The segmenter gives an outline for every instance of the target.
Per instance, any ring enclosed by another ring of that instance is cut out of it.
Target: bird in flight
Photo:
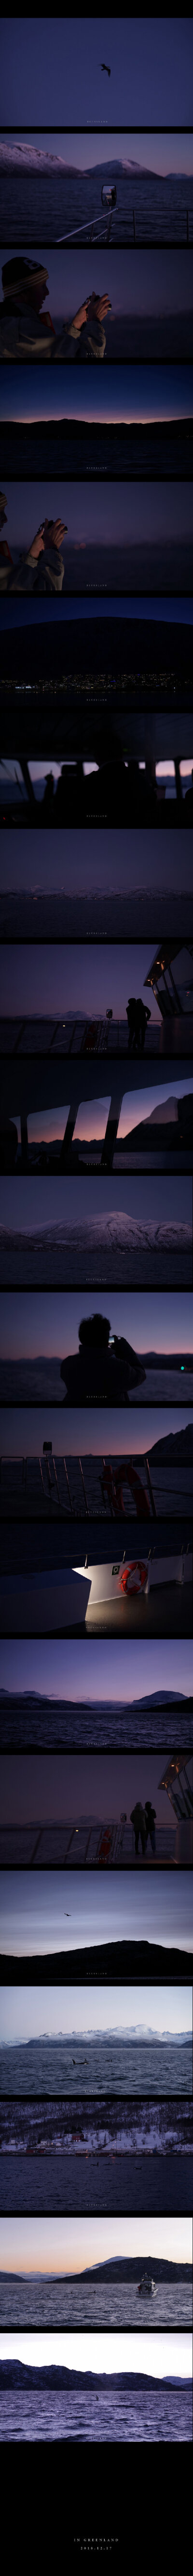
[[[103,63],[99,66],[107,72],[109,78],[111,75],[111,67],[106,66],[105,63]]]

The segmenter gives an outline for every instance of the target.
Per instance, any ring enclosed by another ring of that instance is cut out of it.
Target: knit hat
[[[35,278],[38,283],[48,278],[48,272],[47,267],[38,262],[37,264],[33,259],[25,260],[19,254],[17,258],[13,258],[4,264],[2,268],[2,283],[6,296],[12,297],[15,288],[16,295],[19,290],[25,289],[25,285],[29,280],[29,283]]]

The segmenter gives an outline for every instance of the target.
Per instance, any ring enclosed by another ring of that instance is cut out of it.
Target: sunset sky
[[[162,1825],[170,1830],[173,1822],[175,1842],[175,1816],[167,1790],[159,1786],[170,1758],[160,1750],[156,1753],[95,1752],[67,1753],[34,1752],[3,1754],[0,1758],[1,1826],[43,1823],[67,1824],[68,1820],[76,1822],[77,1839],[81,1821],[120,1820],[121,1814],[126,1814],[127,1822],[131,1820],[132,1809],[139,1798],[144,1806],[147,1798],[151,1800],[156,1811],[156,1828]],[[148,1843],[148,1857],[151,1864],[151,1848]]]
[[[105,374],[92,367],[90,376],[84,366],[75,367],[69,378],[66,366],[58,378],[58,368],[46,368],[39,359],[38,370],[16,364],[2,367],[1,413],[3,419],[23,422],[68,420],[109,423],[175,420],[192,416],[193,372],[191,364],[137,364],[110,364]],[[57,312],[59,297],[63,300],[63,320],[72,319],[89,289],[89,254],[72,252],[74,287],[70,268],[70,294],[68,285],[66,295],[66,264],[69,254],[58,252],[57,285]],[[111,257],[116,258],[119,299],[120,305],[122,278],[122,258],[127,263],[130,254],[121,251],[121,274],[119,251]],[[105,292],[110,294],[112,320],[112,278],[105,259]],[[53,255],[49,250],[42,254],[43,265],[48,267]],[[96,291],[92,257],[92,292]],[[85,290],[85,258],[87,262],[87,286]],[[76,469],[76,452],[74,452],[72,468]],[[21,499],[25,497],[25,485],[22,484]],[[108,318],[107,314],[106,339],[108,348]],[[42,310],[46,317],[46,298]],[[81,286],[84,260],[84,282]],[[136,267],[140,253],[136,254]],[[125,303],[127,290],[125,277]],[[100,254],[95,252],[98,263]],[[52,306],[50,281],[49,292]]]
[[[148,1449],[149,1456],[155,1443],[164,1438],[170,1440],[192,1422],[191,1407],[169,1406],[152,1406],[134,1409],[129,1405],[129,1427],[126,1413],[123,1408],[106,1407],[102,1409],[89,1405],[89,1414],[83,1406],[78,1410],[78,1434],[76,1410],[65,1406],[65,1434],[63,1423],[63,1411],[48,1402],[47,1407],[23,1405],[0,1407],[0,1445],[3,1456],[14,1458],[27,1453],[29,1457],[43,1455],[43,1442],[51,1439],[53,1451],[56,1457],[64,1456],[64,1444],[66,1457],[90,1455],[99,1459],[103,1453],[105,1436],[105,1455],[144,1457]],[[186,1478],[186,1466],[183,1471]],[[171,1462],[171,1447],[169,1454]]]
[[[112,2259],[137,2258],[165,2259],[169,2263],[192,2263],[192,2218],[139,2218],[101,2217],[43,2218],[36,2217],[0,2218],[0,2272],[16,2272],[28,2275],[34,2274],[73,2275]]]
[[[97,93],[100,101],[100,118],[96,120],[94,133],[89,118],[89,135],[86,128],[72,131],[50,127],[28,126],[25,120],[25,139],[20,125],[15,126],[15,133],[7,127],[7,140],[10,145],[15,143],[32,147],[64,163],[64,177],[67,183],[69,173],[77,172],[84,176],[91,171],[95,174],[93,216],[98,210],[98,186],[111,179],[111,166],[117,160],[121,162],[125,176],[126,208],[127,204],[127,178],[132,178],[132,164],[138,164],[138,174],[145,172],[164,179],[171,174],[191,176],[193,171],[192,132],[190,127],[188,132],[161,130],[155,123],[153,132],[144,127],[139,130],[107,127],[107,120],[112,113],[113,84],[110,94],[106,82],[101,89],[100,66],[95,55],[93,66],[94,81],[93,92],[93,101],[95,105]],[[89,20],[89,49],[87,40],[83,51],[83,20],[81,30],[81,59],[83,94],[83,117],[85,113],[85,50],[90,52],[92,33]],[[24,61],[22,71],[23,42],[22,38],[22,52],[18,49],[20,68],[20,116],[22,93],[24,82]],[[41,48],[40,31],[43,21],[38,21],[38,81],[40,76],[40,54]],[[45,29],[43,39],[43,86],[45,91]],[[67,106],[66,43],[65,37],[65,102]],[[117,19],[118,54],[120,60],[120,25]],[[79,84],[78,99],[78,119],[81,112],[81,89]],[[140,52],[141,48],[141,20],[135,22],[135,35],[140,26]],[[5,39],[4,56],[4,87],[6,78],[6,43]],[[131,101],[130,60],[128,66],[129,88],[129,99]],[[75,89],[75,58],[73,64],[73,97]],[[174,103],[174,51],[173,46],[173,107]],[[134,183],[137,188],[137,170],[134,166]],[[97,24],[97,45],[100,21],[94,21],[94,28]],[[14,95],[16,108],[17,83],[15,78]],[[30,52],[28,58],[28,99],[29,95],[29,74]],[[59,21],[60,36],[59,50],[61,54],[61,21]],[[105,116],[106,134],[102,126],[102,116]],[[172,22],[167,20],[167,44],[168,40],[168,28]],[[138,94],[139,90],[139,60],[138,56]],[[119,175],[117,173],[117,203]],[[3,137],[4,143],[6,138],[6,125]],[[108,19],[108,46],[110,32]],[[163,18],[160,22],[163,36]],[[11,66],[9,57],[9,84]],[[7,20],[7,33],[11,23]],[[17,44],[19,23],[17,19]],[[56,38],[56,21],[54,27],[54,35]],[[159,113],[161,101],[159,88]],[[147,25],[146,21],[146,47],[147,43]]]
[[[118,1639],[95,1639],[94,1658],[92,1642],[88,1640],[32,1638],[11,1641],[8,1637],[0,1642],[0,1689],[18,1693],[37,1691],[72,1702],[72,1719],[74,1702],[111,1702],[116,1714],[117,1703],[126,1706],[157,1691],[180,1693],[188,1696],[193,1693],[193,1640],[167,1639],[122,1639],[121,1652]],[[174,1740],[174,1722],[171,1710],[171,1745]]]
[[[97,1015],[105,1017],[108,1004],[113,1010],[113,1018],[124,1018],[127,1037],[126,1008],[128,997],[139,993],[160,1030],[161,1013],[153,991],[144,989],[146,977],[153,961],[154,945],[149,942],[145,944],[92,946],[83,945],[39,944],[4,945],[1,949],[0,976],[0,1007],[2,1013],[23,1013],[59,1016],[65,1028],[65,1014]],[[64,1085],[64,1072],[61,1072],[61,1085]],[[65,1084],[71,1078],[65,1071]]]
[[[2,1291],[0,1297],[0,1358],[26,1358],[37,1354],[57,1355],[61,1358],[79,1349],[79,1326],[83,1315],[87,1317],[101,1313],[109,1319],[112,1333],[123,1334],[138,1352],[146,1353],[149,1349],[174,1356],[175,1351],[182,1356],[193,1351],[193,1298],[191,1292],[175,1291],[175,1300],[168,1291],[132,1292],[111,1290],[91,1292],[79,1291],[54,1292],[48,1288],[45,1293],[41,1291]]]
[[[151,1083],[147,1088],[132,1090],[128,1093],[124,1088],[124,1064],[122,1068],[123,1082],[123,1094],[118,1131],[119,1141],[124,1140],[141,1121],[145,1121],[169,1102],[168,1119],[175,1117],[175,1104],[193,1092],[193,1079],[191,1074],[182,1081],[173,1073],[173,1081],[158,1085]],[[74,1140],[101,1140],[105,1135],[110,1102],[110,1092],[102,1093],[97,1099],[92,1096],[92,1084],[90,1101],[82,1099],[78,1108],[74,1126]],[[68,1115],[69,1100],[53,1109],[28,1112],[28,1142],[44,1140],[48,1142],[55,1138],[63,1138]],[[65,1068],[65,1087],[64,1083],[64,1067],[61,1066],[61,1090],[70,1091],[70,1082],[68,1085],[68,1067]],[[19,1113],[14,1103],[14,1113],[20,1135],[20,1122]],[[77,1096],[80,1089],[80,1080],[77,1067]],[[12,1223],[13,1217],[14,1199],[11,1197]],[[42,1192],[41,1194],[41,1223],[42,1221]],[[19,1180],[16,1181],[16,1192],[19,1187]],[[97,1191],[97,1211],[99,1203]],[[83,1199],[81,1212],[83,1218]],[[139,1186],[141,1191],[141,1180]]]

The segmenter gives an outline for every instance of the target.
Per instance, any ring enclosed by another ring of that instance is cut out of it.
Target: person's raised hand
[[[111,307],[110,300],[107,294],[104,294],[100,297],[96,296],[94,291],[90,299],[89,308],[89,321],[91,314],[91,308],[93,309],[93,313],[101,320],[103,320],[107,312]]]
[[[67,532],[65,525],[59,518],[54,522],[49,522],[46,518],[44,524],[44,547],[48,543],[49,546],[54,546],[59,550],[62,544],[64,533]]]
[[[42,523],[42,527],[38,531],[29,549],[30,555],[36,560],[44,549],[44,523]]]
[[[73,326],[78,332],[87,319],[87,314],[89,298],[87,301],[81,306],[73,319]]]

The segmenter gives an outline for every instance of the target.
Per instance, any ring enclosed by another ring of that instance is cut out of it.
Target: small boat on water
[[[138,2291],[140,2295],[156,2295],[156,2284],[154,2281],[153,2277],[149,2277],[148,2275],[144,2274],[138,2287]]]

